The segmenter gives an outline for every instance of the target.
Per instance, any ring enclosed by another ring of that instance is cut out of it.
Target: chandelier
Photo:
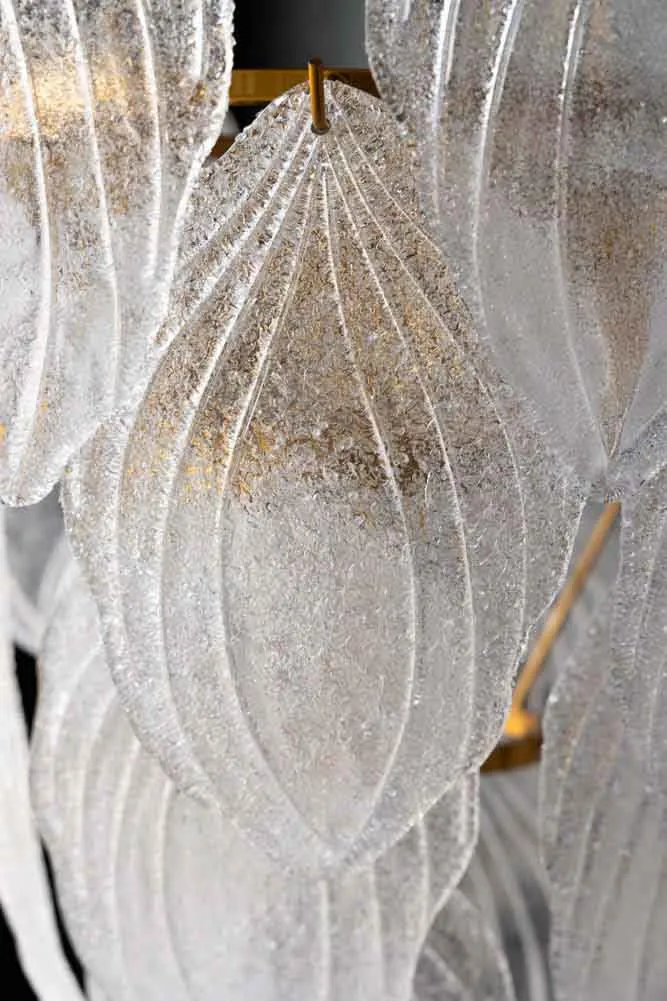
[[[666,997],[667,688],[663,683],[667,596],[665,383],[667,186],[666,13],[656,0],[450,0],[365,0],[370,69],[233,70],[233,0],[42,4],[7,0],[0,8],[0,682],[4,782],[0,787],[0,901],[26,977],[41,1001],[656,1001]],[[36,716],[29,734],[14,667],[12,641],[38,658]],[[240,135],[224,135],[229,106],[263,106]]]

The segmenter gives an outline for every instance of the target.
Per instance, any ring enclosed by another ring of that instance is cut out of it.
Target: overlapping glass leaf
[[[459,891],[454,891],[435,923],[424,945],[415,977],[413,1001],[515,1001],[515,994],[505,958],[489,926],[474,905]]]
[[[505,1001],[552,1001],[548,956],[549,918],[545,874],[539,859],[537,801],[537,767],[528,767],[507,773],[493,772],[481,775],[479,837],[475,852],[456,893],[452,894],[436,919],[422,950],[415,977],[415,1001]]]
[[[0,507],[0,889],[0,904],[13,935],[25,974],[41,1001],[82,1001],[81,993],[62,953],[39,837],[35,828],[29,790],[28,763],[28,745],[20,693],[16,678],[10,628],[10,591],[5,542],[4,513]]]
[[[529,3],[518,0],[447,0],[367,0],[367,42],[370,61],[381,93],[418,145],[421,188],[428,218],[479,326],[509,381],[529,400],[563,453],[589,483],[617,476],[616,461],[621,459],[624,490],[630,490],[664,460],[666,448],[665,387],[667,375],[667,136],[664,95],[667,10],[661,0],[539,0]]]
[[[129,400],[157,346],[154,338],[164,316],[184,214],[196,174],[221,128],[226,111],[231,70],[232,0],[159,0],[148,5],[138,0],[111,0],[33,3],[28,0],[3,0],[0,17],[0,263],[0,497],[11,503],[33,502],[46,494],[68,461],[104,417]]]
[[[558,583],[581,503],[566,474],[488,366],[445,266],[419,215],[410,157],[387,110],[376,100],[342,85],[327,85],[328,134],[313,134],[306,91],[298,88],[265,110],[198,188],[163,337],[169,345],[139,406],[104,425],[66,480],[64,497],[70,531],[98,601],[113,681],[144,745],[157,754],[180,788],[214,799],[271,854],[316,867],[375,857],[401,836],[464,772],[479,765],[497,739],[525,633]]]
[[[552,967],[557,1001],[656,1001],[663,997],[667,975],[664,946],[667,924],[666,806],[665,751],[666,728],[664,636],[667,619],[667,568],[665,494],[667,475],[664,470],[645,484],[636,500],[623,506],[620,534],[614,537],[588,588],[588,601],[575,608],[564,634],[557,679],[546,710],[541,810],[543,849],[550,879],[553,920]]]
[[[517,1001],[551,1001],[552,995],[548,950],[550,922],[546,875],[539,857],[538,814],[538,766],[483,774],[480,787],[480,830],[477,848],[460,886],[461,891],[477,909],[496,937],[510,969]]]
[[[119,703],[106,666],[94,603],[72,563],[58,611],[47,634],[42,661],[42,684],[32,749],[33,801],[54,866],[59,897],[70,934],[85,968],[108,1001],[218,1001],[339,999],[343,1001],[404,1001],[411,997],[413,969],[431,920],[462,874],[474,845],[477,814],[477,777],[464,778],[396,845],[372,865],[328,879],[307,875],[274,863],[243,839],[218,809],[178,792],[159,766],[140,746]]]
[[[25,508],[6,508],[4,512],[7,540],[7,560],[10,577],[10,603],[13,641],[32,656],[38,654],[46,625],[53,610],[57,588],[64,564],[68,557],[68,546],[64,532],[62,513],[56,490],[40,502]]]

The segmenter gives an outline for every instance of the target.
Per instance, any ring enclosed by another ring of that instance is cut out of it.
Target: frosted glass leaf
[[[0,904],[15,938],[18,953],[25,974],[41,1001],[82,1001],[82,996],[70,971],[60,945],[40,843],[34,824],[29,795],[27,738],[20,695],[16,681],[9,618],[9,579],[5,549],[4,513],[0,507]]]
[[[413,185],[410,157],[382,103],[347,87],[327,84],[329,133],[313,135],[306,91],[299,88],[267,109],[198,187],[164,336],[170,344],[139,407],[106,424],[66,479],[64,498],[70,533],[99,603],[112,675],[142,743],[158,755],[179,786],[212,797],[271,853],[303,866],[374,857],[400,836],[464,771],[476,767],[496,742],[525,632],[558,583],[580,504],[567,476],[496,381],[479,349],[441,257],[424,232]]]
[[[516,1001],[509,972],[503,954],[489,928],[478,911],[461,892],[455,890],[432,928],[419,961],[415,977],[413,1001]]]
[[[53,607],[57,585],[62,571],[63,560],[67,558],[67,543],[64,534],[62,512],[57,494],[55,490],[42,501],[26,508],[6,509],[4,513],[7,537],[7,558],[10,577],[10,600],[13,640],[21,648],[34,655],[38,653],[45,628]]]
[[[477,848],[459,889],[479,910],[501,944],[512,974],[517,1001],[552,1001],[548,955],[549,921],[546,877],[538,855],[537,766],[509,772],[483,775],[480,788],[480,832]]]
[[[538,857],[537,800],[537,767],[532,767],[505,774],[495,773],[481,775],[479,839],[473,857],[456,893],[448,900],[435,922],[422,951],[415,979],[415,1001],[453,1001],[460,998],[494,1001],[509,997],[521,1001],[551,1001],[552,996],[547,952],[549,921],[545,874]]]
[[[596,481],[619,454],[627,453],[625,473],[638,483],[666,455],[665,386],[667,382],[667,134],[664,105],[667,10],[662,0],[611,0],[599,5],[580,0],[434,2],[418,0],[367,0],[367,47],[380,92],[418,144],[421,186],[428,217],[478,324],[510,382],[530,400],[566,456],[589,481]]]
[[[54,864],[59,898],[74,945],[91,978],[109,1001],[249,1001],[404,1001],[410,997],[413,968],[432,918],[461,875],[470,857],[476,833],[477,776],[462,779],[403,839],[373,865],[328,880],[307,876],[274,863],[243,839],[216,809],[178,792],[156,762],[141,748],[120,706],[106,666],[93,601],[73,566],[47,637],[42,658],[42,683],[32,752],[33,798],[39,822]]]
[[[664,506],[667,473],[663,471],[645,486],[635,502],[624,505],[618,577],[604,600],[597,600],[594,616],[578,623],[576,608],[570,626],[578,630],[579,642],[562,665],[547,708],[541,803],[543,850],[550,879],[553,922],[552,967],[558,1001],[653,1001],[664,997],[667,969],[664,946],[667,930],[666,820],[664,634],[667,617],[667,516]],[[601,590],[600,579],[592,587]]]
[[[132,0],[34,4],[24,0],[2,0],[0,24],[0,166],[0,287],[4,292],[0,324],[0,497],[11,503],[28,503],[43,497],[59,477],[66,462],[111,411],[128,400],[156,348],[155,335],[164,316],[184,214],[196,173],[219,132],[227,107],[231,65],[232,0],[159,0],[148,5]]]

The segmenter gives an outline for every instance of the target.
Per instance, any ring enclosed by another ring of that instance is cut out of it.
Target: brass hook
[[[311,105],[312,131],[316,134],[321,135],[329,131],[330,126],[326,117],[324,91],[324,79],[322,63],[321,59],[311,59],[308,64],[308,73]]]

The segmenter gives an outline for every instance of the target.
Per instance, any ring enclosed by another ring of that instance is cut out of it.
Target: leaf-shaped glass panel
[[[560,578],[579,503],[566,474],[528,425],[485,361],[441,257],[423,229],[412,178],[411,159],[387,110],[376,100],[342,85],[327,85],[328,134],[313,134],[306,91],[298,89],[268,108],[199,186],[164,335],[169,345],[138,408],[105,425],[65,482],[68,525],[100,606],[111,671],[142,742],[157,754],[180,787],[212,796],[268,849],[303,865],[374,856],[394,841],[467,770],[478,766],[497,740],[523,638]]]
[[[539,857],[538,824],[538,770],[536,766],[482,775],[480,789],[480,834],[475,854],[459,888],[488,922],[501,944],[512,974],[517,1001],[551,1001],[552,995],[548,953],[550,923],[546,876]]]
[[[550,879],[553,921],[552,967],[558,1001],[658,1001],[664,994],[667,972],[664,943],[667,932],[666,796],[665,755],[666,714],[664,638],[667,619],[667,516],[664,505],[667,476],[664,471],[648,482],[634,502],[624,504],[620,536],[611,539],[609,551],[589,585],[589,601],[575,608],[565,632],[573,631],[577,641],[562,644],[565,652],[546,711],[541,813],[543,849]]]
[[[413,1001],[516,1001],[506,960],[491,929],[475,906],[459,891],[454,891],[432,927],[423,949],[415,975]]]
[[[7,508],[4,513],[7,539],[7,559],[10,576],[10,602],[14,643],[36,656],[56,597],[56,591],[64,562],[67,558],[67,544],[63,527],[62,510],[55,490],[41,502],[25,508]]]
[[[13,503],[27,503],[43,497],[59,477],[68,459],[112,410],[127,401],[156,348],[155,335],[164,316],[183,219],[193,181],[222,124],[226,110],[231,69],[232,0],[159,0],[148,5],[138,0],[115,0],[33,3],[26,0],[3,0],[0,18],[0,284],[4,304],[0,320],[0,496]]]
[[[507,998],[518,1001],[553,1001],[548,958],[549,920],[546,879],[538,854],[537,767],[529,767],[511,771],[483,774],[481,778],[479,838],[474,854],[456,893],[449,898],[435,922],[422,950],[415,978],[415,1001],[500,1001]]]
[[[407,1001],[416,960],[432,918],[462,874],[474,845],[478,791],[476,775],[462,780],[401,841],[372,865],[328,879],[300,874],[270,861],[263,853],[245,841],[217,809],[178,792],[156,762],[141,748],[120,705],[105,663],[94,603],[72,564],[53,623],[47,634],[42,661],[42,683],[32,752],[33,796],[40,825],[52,858],[62,909],[80,958],[105,997],[153,1001],[311,1001],[314,997],[340,1001]]]
[[[590,482],[598,480],[621,453],[628,462],[623,473],[639,481],[664,456],[667,441],[664,411],[667,370],[667,135],[664,98],[667,9],[661,0],[536,0],[512,0],[433,3],[422,0],[367,0],[367,46],[380,92],[418,143],[421,187],[429,219],[480,327],[510,382],[529,399],[567,457]]]
[[[82,996],[61,949],[40,842],[34,823],[29,791],[28,746],[21,698],[16,677],[10,631],[9,575],[6,557],[4,515],[0,507],[0,904],[15,938],[18,954],[27,978],[41,1001],[82,1001]]]

